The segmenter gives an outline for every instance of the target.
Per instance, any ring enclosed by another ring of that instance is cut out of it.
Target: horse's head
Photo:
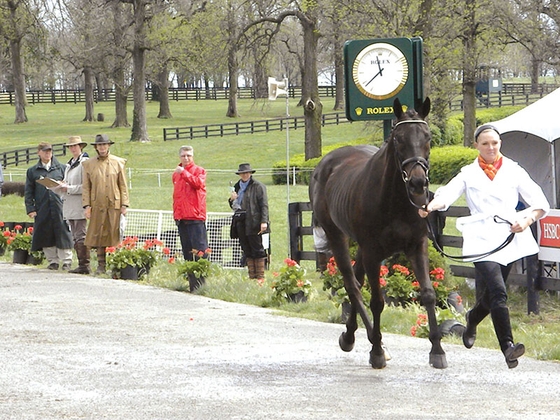
[[[426,98],[424,102],[419,105],[417,111],[410,109],[404,112],[398,97],[394,102],[393,107],[397,121],[393,127],[390,140],[394,143],[395,157],[404,182],[409,200],[415,207],[422,208],[428,203],[429,181],[428,177],[431,134],[428,125],[424,120],[430,110],[430,99]]]

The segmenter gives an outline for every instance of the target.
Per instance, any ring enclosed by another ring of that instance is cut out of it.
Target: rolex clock
[[[367,120],[384,119],[388,120],[394,118],[392,107],[394,99],[398,97],[401,103],[407,107],[414,107],[416,100],[423,100],[422,73],[422,40],[418,38],[393,38],[391,39],[381,39],[348,41],[345,45],[344,53],[345,61],[346,112],[348,120]]]
[[[368,45],[360,51],[353,62],[352,75],[353,80],[359,91],[369,98],[381,100],[396,96],[402,90],[408,79],[408,62],[403,52],[397,47],[389,43],[381,42]]]

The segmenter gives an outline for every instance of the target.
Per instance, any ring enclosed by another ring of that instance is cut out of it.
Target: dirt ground
[[[358,331],[356,347],[350,354],[340,351],[337,340],[344,326],[279,316],[272,310],[213,300],[207,298],[110,279],[75,275],[0,262],[0,418],[7,419],[390,419],[560,419],[560,400],[558,396],[560,364],[521,358],[518,369],[508,370],[500,351],[445,344],[449,368],[437,371],[428,365],[429,340],[386,334],[383,339],[393,356],[384,370],[374,370],[368,364],[370,346],[362,329]]]

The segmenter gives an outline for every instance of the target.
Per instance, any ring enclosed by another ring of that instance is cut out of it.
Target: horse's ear
[[[428,115],[430,111],[431,107],[431,102],[429,97],[426,97],[426,98],[421,104],[419,100],[416,105],[416,110],[419,115],[422,119],[425,119]]]
[[[402,117],[403,113],[402,106],[398,98],[395,98],[393,105],[393,108],[395,116],[399,119]]]

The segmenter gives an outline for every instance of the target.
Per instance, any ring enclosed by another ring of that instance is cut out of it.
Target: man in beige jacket
[[[121,240],[120,233],[120,215],[126,215],[129,199],[125,169],[126,160],[110,154],[110,145],[114,144],[107,135],[98,134],[93,145],[97,153],[98,157],[93,157],[83,163],[84,178],[82,188],[82,204],[85,210],[85,217],[90,220],[86,236],[85,245],[92,248],[97,248],[98,267],[95,274],[106,274],[106,253],[105,248],[111,246],[117,246]]]

